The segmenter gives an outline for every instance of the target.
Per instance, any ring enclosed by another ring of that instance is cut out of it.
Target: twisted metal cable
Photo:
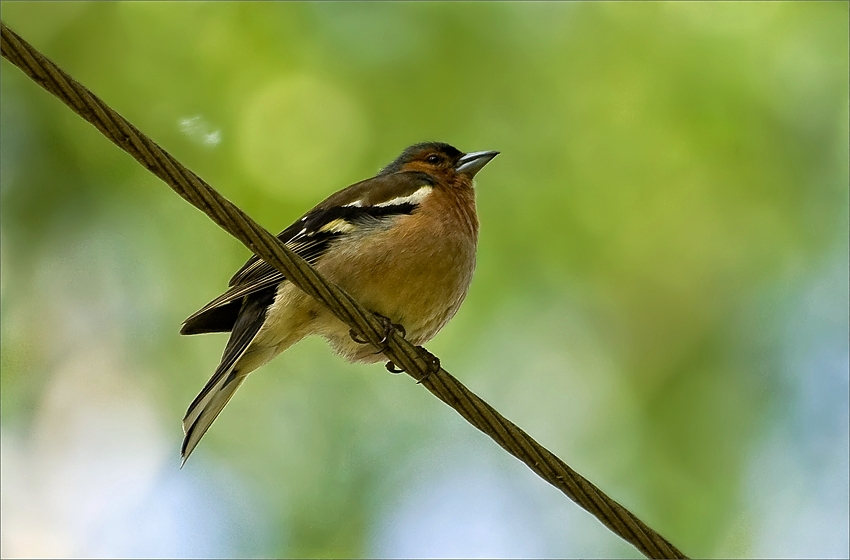
[[[254,253],[284,274],[292,283],[326,305],[340,319],[374,345],[381,347],[385,327],[376,317],[340,288],[321,277],[316,270],[284,244],[179,162],[96,96],[49,60],[0,21],[2,56],[59,99],[164,182],[183,198],[244,244]],[[393,330],[386,342],[385,356],[507,451],[598,519],[611,530],[650,558],[687,558],[677,548],[495,410],[442,368],[429,374],[431,367],[430,358]]]

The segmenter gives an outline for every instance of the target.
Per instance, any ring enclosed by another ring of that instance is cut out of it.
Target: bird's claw
[[[404,372],[404,370],[396,367],[394,363],[395,362],[389,361],[385,364],[386,369],[391,373],[396,374]]]
[[[380,321],[383,329],[383,336],[379,342],[377,354],[383,353],[387,348],[387,342],[393,331],[398,332],[403,339],[406,335],[405,328],[400,324],[393,323],[388,317],[375,313],[376,318]],[[431,374],[438,372],[441,368],[440,359],[421,346],[416,346],[421,356],[428,366],[425,373],[416,383],[421,383],[430,377]],[[357,344],[371,344],[368,340],[364,340],[353,328],[348,331],[350,336]],[[384,365],[388,371],[395,374],[401,373],[405,371],[404,369],[397,367],[393,361],[389,361]]]
[[[428,366],[424,376],[417,380],[417,384],[420,384],[434,374],[441,370],[441,363],[438,357],[429,352],[428,350],[421,346],[416,346],[422,356],[428,364]]]
[[[359,337],[357,332],[353,329],[349,329],[349,334],[352,340],[357,343],[360,344],[369,344],[368,340],[364,340]]]
[[[420,352],[420,356],[425,360],[428,365],[425,374],[416,382],[419,384],[428,379],[431,375],[440,371],[441,367],[441,363],[438,357],[437,357],[421,346],[416,346],[417,350]],[[404,370],[397,367],[392,361],[388,361],[385,366],[388,371],[395,374],[403,372]]]
[[[384,331],[384,335],[381,340],[382,350],[386,348],[386,343],[393,331],[398,332],[403,339],[406,335],[406,331],[402,324],[393,323],[388,317],[375,313],[376,316],[382,324]]]
[[[406,335],[405,328],[400,324],[393,323],[389,318],[375,312],[374,314],[381,324],[383,329],[383,335],[379,343],[380,345],[376,354],[383,353],[386,349],[387,345],[386,344],[393,331],[398,332],[403,339]],[[349,334],[352,339],[359,344],[370,344],[370,341],[362,339],[354,329],[350,329]]]

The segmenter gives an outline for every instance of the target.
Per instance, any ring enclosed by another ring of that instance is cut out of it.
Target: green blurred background
[[[327,194],[373,174],[414,141],[441,140],[467,151],[495,149],[503,153],[477,177],[481,236],[477,273],[464,307],[428,347],[474,391],[692,556],[848,556],[848,3],[1,3],[2,20],[272,231],[279,231]],[[225,336],[179,337],[180,321],[217,294],[250,253],[4,60],[2,78],[2,556],[388,556],[638,556],[632,549],[403,375],[391,376],[380,366],[348,366],[319,340],[307,340],[250,377],[183,470],[178,470],[182,413],[218,363]]]

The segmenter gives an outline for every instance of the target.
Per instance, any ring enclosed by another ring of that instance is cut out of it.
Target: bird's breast
[[[434,218],[424,212],[394,218],[397,222],[389,226],[376,225],[374,229],[356,233],[338,241],[316,267],[369,309],[383,315],[405,327],[408,340],[417,345],[431,339],[457,311],[469,288],[475,265],[476,239],[441,223],[429,224],[422,222]]]

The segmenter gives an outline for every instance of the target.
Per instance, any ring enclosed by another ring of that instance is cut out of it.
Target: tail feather
[[[215,376],[209,381],[213,382],[218,377],[214,385],[203,391],[189,409],[183,421],[184,438],[181,449],[182,467],[203,436],[243,382],[245,377],[232,370],[228,375]]]
[[[266,354],[261,348],[253,348],[251,360],[246,355],[265,320],[267,310],[273,301],[275,293],[273,287],[246,297],[242,304],[237,317],[232,327],[232,332],[224,351],[221,362],[213,375],[189,407],[183,421],[184,438],[181,451],[183,465],[203,436],[239,387],[248,373],[263,363],[258,357]]]

